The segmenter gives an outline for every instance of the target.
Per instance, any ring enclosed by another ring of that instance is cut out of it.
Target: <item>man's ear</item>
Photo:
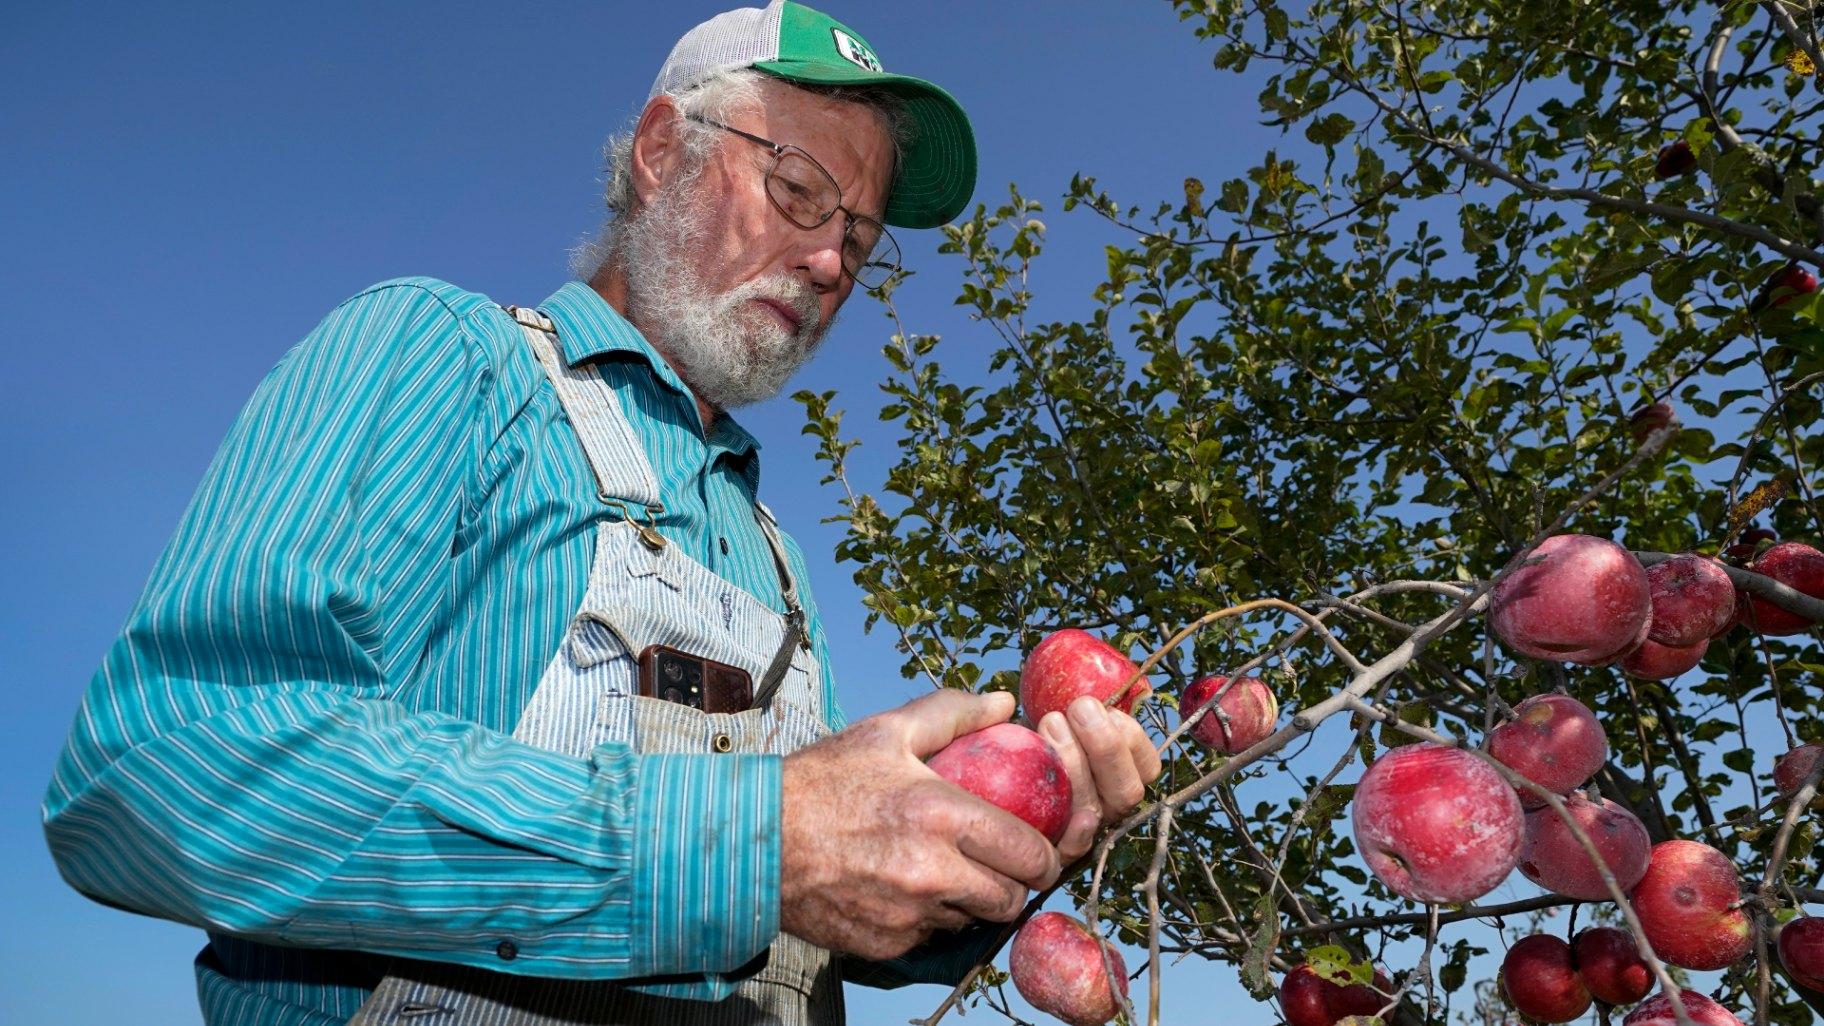
[[[680,123],[683,116],[670,98],[662,95],[651,99],[643,111],[636,129],[632,146],[630,171],[634,191],[641,205],[645,206],[675,176],[684,159],[684,141]]]

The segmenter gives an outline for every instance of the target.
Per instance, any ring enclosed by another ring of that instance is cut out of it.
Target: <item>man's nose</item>
[[[820,294],[837,290],[843,283],[842,247],[845,240],[847,220],[839,210],[821,225],[803,231],[795,267]]]

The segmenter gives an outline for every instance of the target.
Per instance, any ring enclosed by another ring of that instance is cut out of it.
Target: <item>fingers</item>
[[[1073,811],[1065,832],[1056,845],[1063,859],[1073,860],[1088,850],[1102,821],[1101,803],[1094,776],[1086,755],[1078,744],[1062,712],[1054,711],[1046,714],[1040,721],[1039,731],[1054,747],[1065,767],[1072,789]]]
[[[956,929],[975,919],[1008,922],[1016,918],[1024,906],[1030,892],[1026,885],[966,860],[961,860],[961,868],[954,874],[956,893],[946,902],[958,917],[957,922],[939,921],[933,924],[937,929]]]
[[[923,696],[888,713],[904,733],[905,742],[914,756],[923,759],[939,751],[957,737],[1011,719],[1017,703],[1015,696],[1007,692],[976,694],[952,688],[944,688]]]
[[[1144,796],[1144,784],[1158,776],[1161,768],[1158,757],[1144,731],[1133,718],[1122,713],[1112,713],[1092,697],[1077,698],[1068,708],[1068,724],[1091,772],[1104,821],[1119,817],[1136,807]]]
[[[959,810],[962,817],[957,835],[957,851],[990,872],[1014,880],[1033,890],[1043,890],[1056,881],[1060,871],[1059,853],[1042,834],[1020,819],[972,795],[959,792],[955,800],[967,806]]]

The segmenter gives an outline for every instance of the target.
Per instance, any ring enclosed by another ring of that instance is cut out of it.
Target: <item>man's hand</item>
[[[1087,852],[1099,827],[1125,817],[1143,798],[1145,785],[1158,777],[1162,769],[1160,758],[1145,731],[1131,715],[1109,708],[1090,696],[1080,696],[1063,712],[1049,712],[1039,723],[1039,731],[1055,747],[1065,764],[1072,784],[1074,812],[1057,850],[1068,861]]]
[[[820,946],[880,960],[902,954],[938,928],[960,928],[976,918],[1007,922],[1018,916],[1031,889],[1049,887],[1059,874],[1058,854],[1043,835],[1016,817],[952,785],[922,764],[956,737],[1010,719],[1015,703],[1010,693],[978,695],[947,688],[859,722],[840,733],[787,755],[783,764],[781,929]]]

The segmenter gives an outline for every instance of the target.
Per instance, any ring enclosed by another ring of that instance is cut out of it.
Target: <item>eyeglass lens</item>
[[[796,149],[786,149],[778,158],[767,178],[767,186],[772,199],[793,222],[806,229],[817,228],[836,212],[841,190],[824,168]],[[873,288],[883,283],[898,265],[899,254],[896,244],[880,223],[871,218],[850,215],[843,245],[843,261],[846,270],[865,288]]]

